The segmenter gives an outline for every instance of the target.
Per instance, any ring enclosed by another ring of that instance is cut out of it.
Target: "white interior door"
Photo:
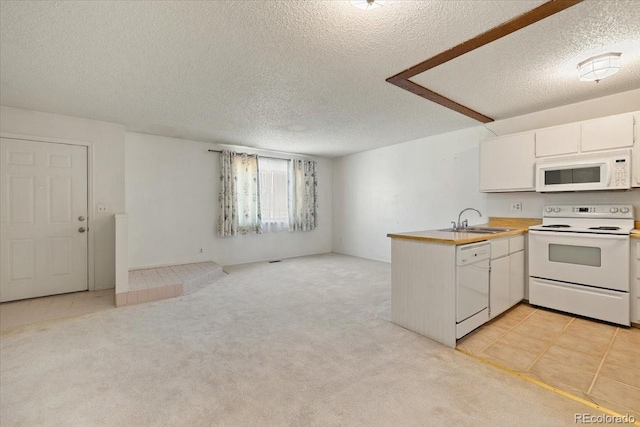
[[[1,138],[0,143],[0,189],[0,302],[85,290],[88,290],[87,259],[88,242],[87,197],[87,147],[71,145]]]

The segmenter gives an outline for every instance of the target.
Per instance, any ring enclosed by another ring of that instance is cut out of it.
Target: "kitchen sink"
[[[462,228],[454,228],[442,229],[438,231],[453,232],[464,232],[468,233],[487,234],[495,234],[512,230],[511,228],[507,228],[485,227],[473,227]]]

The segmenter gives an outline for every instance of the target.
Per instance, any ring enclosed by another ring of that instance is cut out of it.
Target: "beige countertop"
[[[424,241],[438,243],[458,245],[484,241],[504,237],[527,233],[527,229],[519,228],[493,234],[484,234],[461,232],[451,232],[435,230],[431,230],[399,233],[389,233],[386,237],[413,240]]]
[[[436,230],[430,230],[396,233],[388,233],[387,237],[431,242],[458,245],[479,242],[487,240],[527,233],[529,226],[541,223],[541,219],[533,218],[517,218],[489,217],[489,224],[477,225],[495,227],[510,228],[513,230],[492,234],[483,234],[460,232],[451,232]],[[635,223],[636,229],[632,230],[631,235],[632,238],[640,239],[640,221]]]
[[[527,232],[529,226],[541,223],[541,219],[535,218],[514,218],[490,217],[488,224],[478,226],[485,226],[507,228],[512,230],[493,234],[484,234],[461,232],[451,232],[436,230],[431,230],[396,233],[389,233],[387,237],[394,238],[423,241],[446,244],[458,245],[484,241],[499,238],[523,234]]]

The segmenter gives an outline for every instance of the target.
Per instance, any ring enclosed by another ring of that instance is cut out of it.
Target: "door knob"
[[[84,221],[85,219],[85,217],[83,216],[79,216],[78,219],[78,221]]]
[[[83,233],[87,230],[86,229],[85,227],[79,227],[78,230],[78,232]]]

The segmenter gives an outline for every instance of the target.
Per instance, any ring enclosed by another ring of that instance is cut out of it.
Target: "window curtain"
[[[290,198],[290,209],[289,218],[291,231],[309,231],[314,230],[317,226],[317,186],[316,161],[300,160],[291,160],[291,171],[290,176],[291,182],[290,189],[291,193]]]
[[[262,232],[260,207],[258,159],[256,155],[252,155],[224,150],[220,155],[220,175],[221,187],[219,195],[221,210],[218,225],[218,233],[222,236],[231,236],[241,234],[257,234]]]

